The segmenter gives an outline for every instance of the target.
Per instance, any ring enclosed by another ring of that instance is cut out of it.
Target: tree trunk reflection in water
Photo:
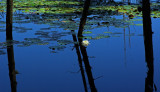
[[[75,34],[72,34],[73,40],[75,45],[76,51],[78,57],[79,65],[82,77],[84,87],[85,91],[86,92],[88,92],[86,81],[84,70],[83,68],[81,55],[78,44],[77,38]],[[74,33],[74,30],[70,31],[73,33]]]
[[[124,32],[124,60],[125,64],[124,62],[125,66],[126,67],[127,67],[126,54],[126,39],[125,34],[126,36],[125,31],[126,33],[125,27],[125,25],[123,30]],[[123,13],[123,21],[125,21],[125,15]]]
[[[7,51],[8,59],[9,73],[10,80],[11,84],[11,92],[16,92],[17,83],[16,80],[16,74],[15,65],[14,56],[13,45],[9,46],[7,46]]]
[[[92,92],[97,92],[97,90],[95,86],[94,81],[91,70],[91,66],[90,66],[87,53],[86,49],[87,48],[82,45],[82,39],[83,41],[82,36],[82,35],[84,27],[84,26],[86,22],[87,17],[90,4],[90,0],[86,0],[84,4],[84,6],[82,15],[79,27],[78,34],[78,40],[81,52],[81,54],[82,54],[85,67],[86,72],[88,79],[91,91]]]
[[[11,86],[11,92],[17,92],[17,88],[16,75],[15,65],[14,56],[13,46],[13,42],[12,39],[13,41],[12,32],[12,24],[13,10],[13,0],[7,0],[7,7],[6,22],[6,36],[7,46],[8,44],[7,48],[8,62],[9,70],[9,74]]]
[[[82,38],[78,38],[79,43],[81,52],[82,54],[85,67],[85,68],[87,75],[90,87],[91,91],[92,92],[97,92],[97,90],[95,86],[94,79],[92,74],[91,67],[89,63],[88,57],[86,49],[86,47],[82,46],[81,41],[82,43]]]
[[[13,0],[7,0],[7,8],[6,21],[6,39],[9,40],[13,39],[12,34],[12,23],[13,9]]]
[[[153,58],[153,53],[152,38],[152,29],[151,24],[150,9],[150,0],[143,0],[142,4],[143,12],[142,10],[143,16],[143,32],[144,38],[145,54],[145,58],[147,65],[148,69],[147,76],[145,80],[145,92],[153,92],[153,83],[154,85],[153,79],[154,73]]]

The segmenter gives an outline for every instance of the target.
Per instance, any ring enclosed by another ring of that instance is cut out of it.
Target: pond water
[[[153,37],[153,53],[154,57],[153,68],[152,74],[147,73],[149,69],[147,66],[147,63],[145,59],[145,51],[144,42],[142,21],[142,17],[137,16],[133,18],[129,18],[128,15],[122,14],[112,11],[108,12],[102,10],[98,12],[91,12],[87,19],[83,34],[84,35],[83,39],[88,40],[90,44],[86,47],[84,52],[88,57],[83,56],[81,50],[77,47],[78,41],[75,41],[74,38],[78,38],[77,36],[79,24],[80,22],[81,14],[52,14],[24,12],[17,10],[13,16],[13,44],[6,44],[5,22],[6,16],[4,12],[1,12],[0,21],[0,80],[0,92],[11,92],[11,90],[15,89],[19,92],[87,92],[91,91],[90,87],[95,87],[98,92],[149,92],[145,90],[146,81],[147,76],[152,76],[154,80],[148,80],[153,82],[153,91],[151,92],[155,92],[155,90],[160,91],[160,42],[159,44],[160,34],[159,28],[160,18],[152,18],[152,31],[154,32]],[[15,64],[10,65],[10,61],[8,61],[8,58],[14,57]],[[87,58],[89,62],[82,62],[79,58]],[[12,76],[8,73],[12,73],[16,71],[16,75]],[[147,86],[150,88],[152,86]]]

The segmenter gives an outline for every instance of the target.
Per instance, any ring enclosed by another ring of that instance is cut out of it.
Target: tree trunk
[[[13,0],[7,0],[7,9],[6,22],[6,40],[12,40],[13,39],[12,34],[12,23],[13,9]]]
[[[144,0],[142,1],[142,5],[143,21],[143,32],[144,38],[145,54],[145,58],[147,65],[148,69],[147,76],[145,80],[145,92],[153,92],[153,77],[154,73],[152,72],[154,72],[153,59],[153,53],[152,38],[152,28],[151,24],[150,9],[150,0]]]
[[[86,0],[84,4],[83,11],[80,23],[79,28],[78,35],[79,36],[77,37],[82,36],[83,31],[84,27],[84,26],[86,22],[87,17],[90,4],[90,0]]]

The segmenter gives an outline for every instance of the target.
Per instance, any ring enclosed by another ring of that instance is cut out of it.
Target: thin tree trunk
[[[7,9],[6,22],[6,40],[12,40],[13,39],[12,34],[12,23],[13,9],[13,0],[7,0]]]
[[[82,36],[83,31],[85,23],[86,23],[86,19],[87,17],[90,4],[90,0],[86,0],[84,4],[83,11],[80,23],[79,27],[78,36]]]
[[[153,92],[153,79],[154,73],[153,58],[153,53],[152,38],[152,28],[151,24],[150,9],[150,0],[143,0],[142,3],[143,12],[142,10],[143,15],[143,32],[144,38],[145,54],[145,58],[147,65],[148,69],[147,76],[145,80],[145,92]]]
[[[13,9],[13,0],[7,0],[7,7],[6,22],[6,36],[7,44],[8,42],[9,46],[7,46],[7,51],[8,59],[9,73],[10,80],[11,84],[11,92],[17,92],[17,88],[16,90],[17,87],[16,76],[15,63],[14,58],[14,54],[12,42],[11,40],[13,40],[12,33],[12,23]]]
[[[91,67],[89,63],[88,57],[86,49],[82,44],[82,40],[84,39],[80,38],[84,35],[82,35],[84,28],[84,26],[86,22],[87,17],[90,4],[90,0],[86,0],[84,4],[84,6],[82,15],[79,27],[78,34],[78,39],[80,47],[81,53],[82,54],[85,67],[86,72],[88,79],[91,91],[92,92],[97,92],[97,90],[94,83],[94,79],[92,75]]]

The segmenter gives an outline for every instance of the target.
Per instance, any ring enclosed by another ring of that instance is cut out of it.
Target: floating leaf
[[[134,24],[137,26],[143,26],[143,24]]]
[[[91,31],[83,31],[83,34],[91,34],[93,32]]]
[[[57,41],[59,45],[65,45],[73,43],[72,41],[68,40],[59,40]]]
[[[67,47],[59,45],[57,46],[50,46],[49,48],[53,50],[62,50],[66,48]]]
[[[103,32],[106,33],[113,33],[111,32]]]

